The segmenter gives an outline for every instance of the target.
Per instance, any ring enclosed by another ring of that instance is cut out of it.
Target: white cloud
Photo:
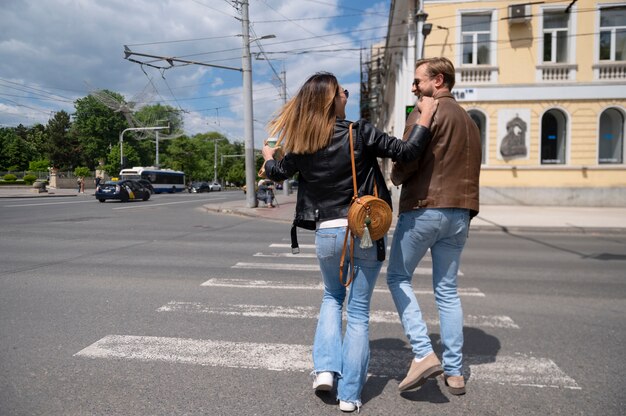
[[[194,61],[241,68],[241,24],[236,10],[229,1],[185,0],[3,0],[3,10],[0,18],[0,125],[46,123],[51,112],[60,110],[73,111],[71,101],[86,96],[91,89],[107,89],[123,94],[128,100],[152,81],[157,90],[154,99],[184,110],[185,127],[188,135],[219,128],[234,139],[243,137],[243,114],[240,72],[197,65],[178,66],[161,70],[124,60],[124,45],[129,45],[132,51],[162,56],[173,56]],[[363,39],[386,34],[384,29],[362,32],[365,28],[386,25],[389,1],[364,0],[360,1],[257,0],[250,3],[253,37],[274,34],[277,38],[260,41],[263,47],[278,72],[285,67],[288,93],[294,94],[307,77],[318,70],[333,72],[351,92],[348,110],[349,118],[358,118],[359,50]],[[264,126],[281,104],[274,74],[267,62],[253,59],[255,140],[258,146],[265,136]],[[166,68],[167,63],[133,55],[135,59]],[[382,15],[366,14],[364,19],[354,15],[367,8]],[[41,100],[43,93],[64,97],[56,100]],[[252,52],[259,52],[258,43],[253,41]],[[336,51],[330,52],[315,52],[320,49]],[[332,19],[322,17],[344,15]]]

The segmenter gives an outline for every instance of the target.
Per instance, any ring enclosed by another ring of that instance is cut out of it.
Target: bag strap
[[[354,149],[352,127],[354,123],[350,123],[349,128],[349,139],[351,159],[353,185],[354,194],[352,199],[354,200],[358,199],[358,194],[357,179],[355,163]],[[374,179],[374,196],[378,198],[377,185]]]
[[[355,238],[352,234],[349,227],[346,227],[346,232],[345,234],[340,262],[339,278],[340,282],[344,287],[348,287],[354,279],[354,248]],[[357,179],[355,163],[353,137],[353,123],[350,123],[349,128],[349,139],[351,162],[353,187],[354,195],[353,193],[352,203],[358,199],[358,194]],[[351,237],[350,252],[350,266],[349,264],[350,275],[346,282],[343,281],[343,273],[347,248],[348,237]]]

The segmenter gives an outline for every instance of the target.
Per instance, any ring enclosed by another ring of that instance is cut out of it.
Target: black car
[[[147,201],[150,197],[150,190],[136,180],[122,180],[118,181],[108,181],[102,184],[102,182],[96,189],[95,198],[103,204],[106,200],[119,200],[122,202],[126,202],[134,200],[140,200]]]
[[[195,181],[197,182],[192,182],[188,192],[190,192],[197,193],[208,192],[212,191],[210,186],[207,182],[203,181]]]
[[[155,194],[153,193],[155,192],[151,182],[146,179],[137,179],[136,181],[143,185],[143,186],[149,190],[151,194]]]

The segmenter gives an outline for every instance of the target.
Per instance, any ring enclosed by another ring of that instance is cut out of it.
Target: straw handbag
[[[348,230],[345,235],[340,264],[340,281],[342,285],[348,287],[354,278],[354,264],[353,260],[354,244],[355,237],[361,238],[360,248],[365,249],[373,246],[372,241],[380,240],[386,235],[390,227],[392,220],[392,211],[390,206],[382,199],[378,197],[376,184],[374,182],[374,195],[370,195],[358,196],[357,177],[354,156],[354,149],[352,129],[352,124],[349,125],[349,136],[354,194],[348,213]],[[348,237],[350,235],[352,239],[350,247],[350,266],[351,274],[349,280],[343,282],[343,269],[346,254]]]

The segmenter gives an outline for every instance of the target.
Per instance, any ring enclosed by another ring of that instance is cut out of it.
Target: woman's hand
[[[430,127],[433,118],[438,106],[438,101],[432,97],[421,96],[417,104],[418,108],[420,112],[420,117],[417,123],[418,124],[426,127]]]
[[[266,144],[265,143],[262,149],[262,154],[265,161],[273,159],[275,151],[278,149],[274,147],[274,148],[271,147]]]

